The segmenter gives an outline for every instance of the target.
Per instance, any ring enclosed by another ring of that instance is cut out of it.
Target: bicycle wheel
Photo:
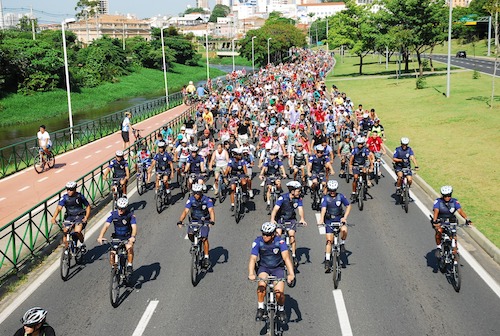
[[[276,335],[277,326],[277,322],[276,313],[274,309],[271,309],[268,313],[268,319],[269,335],[274,336]]]
[[[145,190],[144,177],[144,173],[143,175],[142,171],[136,179],[137,191],[139,195],[140,195],[144,194]]]
[[[165,193],[164,204],[167,209],[170,204],[171,202],[171,192],[167,193],[165,190]]]
[[[71,260],[70,252],[68,248],[64,248],[61,254],[60,263],[60,272],[62,280],[65,281],[68,279],[69,272]]]
[[[110,285],[110,300],[111,304],[115,309],[118,305],[118,303],[120,295],[120,276],[118,271],[117,266],[113,266],[111,270]]]
[[[357,198],[358,208],[361,212],[362,211],[364,207],[364,196],[365,198],[364,191],[364,187],[362,186],[358,186],[359,189],[358,192]]]
[[[403,206],[406,213],[408,213],[409,197],[409,190],[408,186],[405,186],[403,190]]]
[[[224,199],[224,197],[223,193],[225,188],[224,187],[223,183],[223,179],[219,179],[218,186],[218,195],[219,203],[222,203]]]
[[[75,263],[79,265],[81,265],[83,264],[84,254],[82,252],[81,248],[77,248],[76,250],[75,257]]]
[[[337,289],[338,287],[340,276],[340,266],[339,255],[338,251],[334,251],[332,255],[333,269],[333,278],[334,288]]]
[[[453,284],[453,286],[456,292],[459,292],[461,287],[461,281],[460,268],[458,263],[452,265]]]
[[[180,181],[181,185],[180,185],[181,187],[181,192],[184,196],[187,192],[187,178],[186,176],[182,176],[181,179],[181,183]]]
[[[234,215],[236,223],[239,223],[240,219],[241,209],[241,201],[240,192],[236,192],[235,196]]]
[[[46,162],[49,168],[53,168],[55,164],[55,158],[51,151],[46,157],[47,157]]]
[[[40,155],[36,155],[34,158],[34,167],[35,171],[39,174],[44,171],[44,166],[45,164],[41,162],[41,160]]]
[[[158,192],[156,196],[156,209],[158,214],[160,214],[162,212],[164,199],[164,190],[161,186],[159,191],[158,189]]]
[[[199,266],[198,259],[198,255],[197,251],[193,251],[192,253],[191,251],[192,258],[190,276],[191,274],[191,281],[193,286],[196,286],[197,284],[198,272]]]
[[[374,175],[375,183],[378,184],[379,182],[379,178],[380,178],[379,174],[380,170],[380,166],[377,164],[376,166],[375,164]]]

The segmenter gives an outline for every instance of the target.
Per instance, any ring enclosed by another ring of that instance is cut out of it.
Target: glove
[[[473,222],[469,219],[466,219],[465,224],[467,225],[469,225]]]
[[[214,224],[215,226],[215,222],[213,221],[209,221],[209,224],[213,226]]]
[[[178,225],[183,225],[183,222],[182,221],[178,221],[177,224]]]

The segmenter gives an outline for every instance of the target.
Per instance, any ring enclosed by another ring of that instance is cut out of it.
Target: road
[[[18,173],[0,180],[0,227],[8,223],[43,200],[51,196],[63,187],[67,181],[79,178],[86,172],[90,171],[106,160],[114,156],[115,151],[123,148],[123,142],[120,131],[76,149],[57,156],[54,168],[38,174],[32,168],[28,168]],[[181,105],[134,125],[135,128],[143,130],[141,135],[145,136],[188,109],[187,105]],[[134,136],[131,134],[131,142]]]
[[[492,75],[494,74],[495,62],[494,60],[491,60],[479,58],[470,58],[470,54],[468,58],[457,58],[452,55],[451,60],[452,65],[468,69],[475,70]],[[432,58],[434,61],[438,61],[443,63],[447,63],[447,55],[433,55]],[[500,76],[500,70],[497,66],[496,77]],[[428,58],[428,54],[424,56]]]
[[[290,320],[283,335],[476,335],[497,335],[500,330],[499,267],[486,259],[484,266],[496,281],[489,287],[466,260],[462,257],[462,289],[458,294],[437,269],[434,253],[434,233],[425,214],[417,207],[420,200],[428,210],[433,202],[414,186],[415,198],[407,215],[392,197],[394,180],[387,171],[380,184],[370,189],[373,199],[368,200],[362,213],[355,207],[351,213],[346,258],[339,289],[333,290],[332,275],[324,273],[323,264],[325,239],[316,228],[316,213],[310,209],[310,196],[305,197],[306,219],[309,225],[298,232],[298,254],[300,261],[295,289],[286,288],[286,311]],[[216,223],[210,234],[212,268],[194,289],[189,278],[189,241],[185,239],[185,232],[175,226],[185,201],[174,196],[176,203],[159,215],[156,212],[152,190],[139,197],[132,189],[130,198],[139,222],[133,280],[135,285],[117,309],[111,307],[108,294],[109,266],[105,246],[97,246],[95,234],[88,238],[89,250],[84,267],[75,269],[67,283],[61,280],[58,271],[57,255],[52,257],[55,271],[0,324],[0,335],[11,335],[19,326],[19,319],[28,308],[39,304],[49,311],[48,320],[55,328],[58,335],[187,335],[263,335],[263,323],[254,321],[256,306],[256,285],[247,281],[247,267],[251,243],[259,233],[261,223],[268,219],[261,193],[248,203],[250,210],[238,225],[230,215],[228,200],[216,205]],[[484,254],[472,245],[462,242],[477,260],[482,260]],[[349,188],[344,181],[340,181],[340,191],[349,195]],[[259,181],[254,177],[254,189],[259,189]]]

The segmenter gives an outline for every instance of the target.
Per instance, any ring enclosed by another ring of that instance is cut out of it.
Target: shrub
[[[416,89],[424,89],[426,86],[426,79],[423,77],[418,77],[416,81]]]

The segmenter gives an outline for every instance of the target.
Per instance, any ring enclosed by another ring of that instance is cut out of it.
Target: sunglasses
[[[445,194],[447,195],[443,195],[443,197],[450,197],[453,195],[449,194]]]
[[[274,235],[274,233],[262,233],[263,237],[264,236],[270,237]]]

